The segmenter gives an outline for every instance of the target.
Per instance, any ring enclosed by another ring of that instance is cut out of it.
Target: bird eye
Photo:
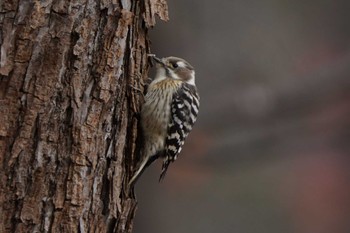
[[[173,68],[177,68],[178,66],[178,64],[176,63],[174,63],[172,64]]]

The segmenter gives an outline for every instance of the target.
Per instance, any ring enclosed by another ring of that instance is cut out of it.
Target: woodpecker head
[[[195,85],[195,73],[194,69],[188,62],[183,59],[177,57],[173,57],[173,56],[160,59],[156,57],[154,56],[156,55],[148,55],[156,62],[157,72],[156,78],[160,81],[169,78],[176,80],[180,80],[189,84],[194,85]]]

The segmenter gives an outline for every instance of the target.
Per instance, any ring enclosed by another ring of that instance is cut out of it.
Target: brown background
[[[161,167],[160,163],[154,164],[140,180],[136,188],[139,203],[136,218],[135,233],[159,232],[176,233],[211,233],[215,232],[226,233],[290,233],[343,233],[350,232],[349,169],[350,58],[350,2],[346,0],[302,1],[278,0],[242,0],[202,1],[169,0],[170,23],[158,22],[157,27],[151,31],[152,49],[159,56],[175,55],[187,59],[196,69],[197,84],[201,95],[201,106],[199,119],[176,163],[171,166],[164,182],[158,185],[157,180]]]

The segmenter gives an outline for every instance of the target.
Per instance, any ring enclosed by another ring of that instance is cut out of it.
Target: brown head
[[[180,80],[189,84],[194,85],[195,85],[195,72],[193,67],[185,60],[181,58],[170,56],[172,57],[168,57],[160,59],[154,56],[151,56],[157,64],[157,72],[156,79],[162,80],[166,78],[170,78],[176,80]]]

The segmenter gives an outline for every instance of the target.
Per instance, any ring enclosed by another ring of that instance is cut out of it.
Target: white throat
[[[164,68],[162,67],[157,67],[155,78],[153,81],[155,83],[162,81],[166,79],[166,73]]]

